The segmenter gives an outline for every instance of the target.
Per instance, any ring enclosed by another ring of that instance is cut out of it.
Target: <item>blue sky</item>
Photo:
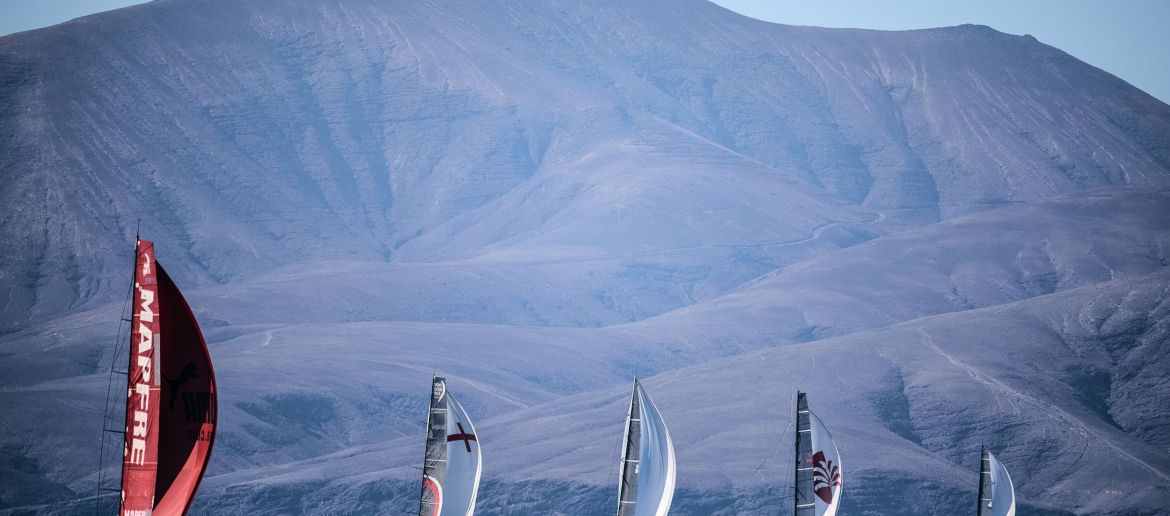
[[[1170,100],[1170,0],[715,0],[720,5],[749,16],[780,23],[834,27],[855,27],[894,30],[934,27],[970,23],[984,24],[1011,34],[1031,34],[1041,41],[1059,48],[1089,63],[1116,75],[1166,102]],[[0,0],[0,35],[47,26],[92,13],[140,3],[136,0]]]

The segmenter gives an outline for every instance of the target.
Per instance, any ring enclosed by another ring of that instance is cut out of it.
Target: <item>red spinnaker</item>
[[[215,380],[209,354],[199,327],[185,299],[161,266],[156,265],[152,242],[138,241],[132,321],[126,434],[123,466],[121,516],[167,516],[185,514],[190,505],[207,465],[214,439],[217,409]]]

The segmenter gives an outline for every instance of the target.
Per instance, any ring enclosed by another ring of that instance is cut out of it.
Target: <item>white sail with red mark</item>
[[[447,390],[444,377],[433,377],[432,392],[428,421],[427,438],[420,503],[420,516],[471,516],[474,512],[482,468],[482,456],[475,428],[465,410]]]
[[[795,512],[796,516],[835,516],[840,506],[842,491],[842,475],[840,454],[828,430],[818,417],[809,409],[805,393],[798,392],[797,413],[796,456]]]

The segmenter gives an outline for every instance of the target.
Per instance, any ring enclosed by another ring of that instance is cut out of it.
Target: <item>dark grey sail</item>
[[[814,516],[816,510],[814,498],[813,483],[813,466],[809,458],[812,454],[811,433],[811,425],[807,401],[805,393],[798,391],[797,396],[795,454],[795,516]]]
[[[617,516],[633,516],[636,512],[638,465],[640,460],[641,426],[641,408],[638,393],[638,383],[635,378],[628,416],[626,421],[625,438],[623,443],[618,500]]]
[[[432,396],[430,401],[427,434],[419,512],[419,516],[435,516],[441,513],[442,501],[442,488],[446,479],[448,442],[447,419],[447,400],[444,378],[435,376],[432,382]]]

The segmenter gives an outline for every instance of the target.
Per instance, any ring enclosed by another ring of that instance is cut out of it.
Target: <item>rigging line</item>
[[[783,493],[795,492],[795,479],[791,477],[794,472],[791,466],[795,465],[798,459],[794,453],[793,459],[788,465],[783,468],[785,472],[784,477],[784,483],[781,487]],[[788,413],[791,416],[796,415],[796,402],[797,394],[793,394],[790,398],[790,403]],[[788,430],[792,427],[795,422],[795,417],[790,417],[788,422],[782,435],[786,437],[788,434]],[[794,433],[794,440],[798,438]],[[795,504],[795,494],[793,502]],[[792,489],[788,489],[791,485]]]
[[[623,431],[623,433],[616,447],[611,446],[610,458],[608,462],[609,466],[609,477],[613,478],[617,472],[620,462],[625,457],[618,458],[617,456],[620,452],[622,446],[627,438]],[[623,480],[619,477],[619,492],[620,490],[620,484]],[[620,502],[620,498],[613,501]]]
[[[781,446],[787,444],[782,440],[778,440],[774,447],[771,454],[763,459],[756,467],[756,472],[761,480],[766,480],[761,471],[766,463],[776,456]],[[789,417],[784,418],[788,420],[781,435],[786,436],[794,421]],[[793,400],[790,399],[788,415],[795,414],[795,409]],[[789,468],[785,468],[786,472]]]
[[[100,515],[101,503],[105,464],[104,460],[106,445],[106,438],[110,413],[110,406],[117,361],[124,339],[128,342],[128,331],[123,331],[123,322],[126,322],[127,330],[131,330],[130,321],[126,316],[132,304],[132,297],[137,264],[137,245],[138,237],[136,229],[136,236],[134,248],[134,253],[131,270],[131,281],[125,296],[115,338],[115,343],[111,357],[107,385],[106,399],[103,407],[101,443],[99,449],[99,458],[98,473],[95,488],[95,515]],[[129,383],[128,370],[126,374]]]

